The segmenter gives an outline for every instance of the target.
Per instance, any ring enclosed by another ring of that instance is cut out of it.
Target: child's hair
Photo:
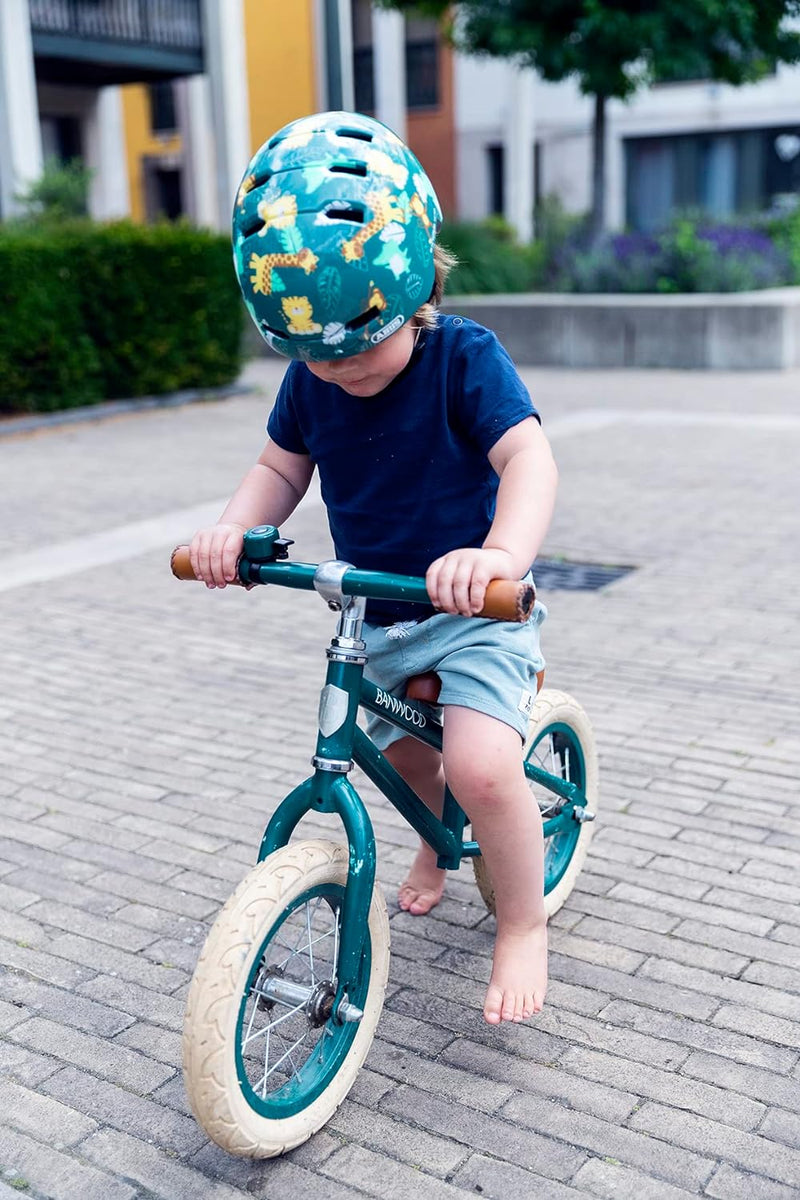
[[[441,304],[447,279],[451,271],[458,263],[456,256],[436,242],[433,248],[434,272],[434,286],[429,300],[418,308],[412,318],[412,324],[417,328],[432,329],[436,327],[437,319],[437,310]]]

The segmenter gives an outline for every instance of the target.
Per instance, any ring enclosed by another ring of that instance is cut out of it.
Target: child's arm
[[[268,441],[255,465],[248,471],[216,525],[196,533],[190,547],[191,564],[196,576],[204,581],[208,587],[224,587],[236,578],[236,564],[241,554],[244,533],[254,526],[265,523],[280,525],[294,510],[308,488],[313,472],[313,464],[308,456],[286,451],[273,442]]]
[[[427,588],[435,607],[446,612],[473,615],[482,609],[487,583],[494,578],[519,579],[528,571],[546,534],[553,513],[558,475],[549,444],[538,422],[533,416],[512,427],[493,445],[488,457],[500,479],[494,520],[481,549],[467,548],[453,550],[432,563],[426,575]]]

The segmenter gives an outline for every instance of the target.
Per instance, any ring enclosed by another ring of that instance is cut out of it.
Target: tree
[[[45,161],[41,177],[30,185],[24,193],[15,196],[23,206],[25,216],[29,218],[42,217],[56,221],[87,216],[89,190],[94,171],[86,166],[77,158],[65,163],[53,156]]]
[[[609,98],[628,99],[642,86],[663,80],[702,78],[738,85],[759,80],[778,64],[800,62],[800,33],[790,22],[800,16],[800,0],[374,0],[377,6],[442,18],[444,31],[456,47],[469,53],[511,58],[519,65],[533,67],[547,81],[556,82],[575,76],[583,93],[594,98],[591,231],[595,236],[603,229],[605,213],[605,180],[606,106]]]

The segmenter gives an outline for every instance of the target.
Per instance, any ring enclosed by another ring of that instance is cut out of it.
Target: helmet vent
[[[366,177],[367,171],[367,167],[365,162],[351,160],[349,161],[343,161],[335,163],[329,167],[329,171],[333,173],[344,173],[362,177]]]
[[[381,309],[374,305],[372,305],[365,311],[358,316],[345,323],[345,328],[349,331],[354,331],[364,326],[380,314]]]
[[[331,204],[324,211],[323,216],[332,221],[346,221],[351,223],[364,224],[364,209],[356,206]]]
[[[336,135],[340,137],[348,137],[369,142],[373,141],[373,134],[369,131],[361,128],[345,127],[341,127],[336,130]]]
[[[259,231],[263,228],[264,222],[262,218],[255,212],[248,222],[242,221],[240,227],[242,238],[246,238],[251,236]]]

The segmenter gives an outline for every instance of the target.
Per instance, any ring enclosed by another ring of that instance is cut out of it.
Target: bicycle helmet
[[[245,303],[262,336],[276,352],[295,359],[321,361],[355,355],[381,342],[401,327],[432,294],[434,282],[434,242],[443,217],[433,187],[416,157],[392,131],[375,119],[349,112],[326,112],[293,121],[273,135],[252,157],[238,191],[233,217],[234,264]]]

